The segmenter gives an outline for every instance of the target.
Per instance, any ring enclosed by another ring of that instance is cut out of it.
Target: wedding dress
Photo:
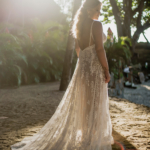
[[[55,112],[48,122],[42,127],[40,131],[31,137],[26,137],[20,142],[11,145],[11,150],[112,150],[111,144],[113,144],[114,140],[112,134],[112,126],[109,111],[108,85],[108,83],[105,83],[105,76],[104,71],[97,56],[95,48],[95,44],[91,45],[89,41],[89,46],[83,50],[80,50],[79,56],[76,65],[72,78],[65,92],[63,97],[58,106]],[[91,42],[92,29],[93,21],[91,26],[90,33],[90,40]]]

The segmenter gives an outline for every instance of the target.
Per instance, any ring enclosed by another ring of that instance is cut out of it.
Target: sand
[[[50,83],[43,83],[32,85],[0,89],[0,150],[10,150],[10,145],[20,141],[27,136],[31,136],[38,132],[51,117],[54,113],[56,109],[64,94],[64,91],[58,91],[60,82],[52,82]],[[127,150],[131,149],[146,150],[150,150],[150,107],[145,106],[138,104],[133,103],[126,99],[113,97],[109,97],[109,106],[113,129],[113,136],[116,142],[122,143]],[[113,145],[113,150],[119,150],[116,145]]]

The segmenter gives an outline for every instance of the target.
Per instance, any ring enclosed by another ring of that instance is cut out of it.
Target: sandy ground
[[[31,136],[38,132],[43,126],[51,117],[54,113],[61,99],[65,92],[59,91],[59,82],[54,82],[52,83],[44,83],[36,85],[22,86],[18,88],[10,88],[0,89],[0,150],[10,150],[10,145],[20,141],[27,136]],[[116,142],[122,143],[126,148],[126,150],[150,150],[150,107],[145,106],[131,102],[126,99],[113,97],[109,97],[109,106],[113,129],[113,136]],[[113,150],[119,150],[115,143],[113,146]]]

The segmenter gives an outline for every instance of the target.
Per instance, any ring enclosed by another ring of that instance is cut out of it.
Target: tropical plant
[[[49,21],[45,23],[41,23],[39,19],[36,18],[31,21],[31,23],[27,25],[23,28],[19,26],[14,26],[9,24],[5,25],[0,24],[0,32],[1,30],[0,39],[0,45],[1,43],[0,52],[0,84],[3,85],[5,84],[10,85],[17,85],[35,83],[44,82],[49,81],[60,80],[62,69],[63,58],[65,50],[67,33],[68,33],[68,27],[55,22]],[[9,33],[5,33],[6,25],[8,28]],[[11,26],[11,32],[9,28],[9,27]]]
[[[126,64],[128,60],[129,59],[130,59],[132,54],[131,53],[130,48],[126,41],[131,41],[128,39],[130,38],[124,37],[120,37],[117,42],[116,38],[113,39],[113,43],[110,43],[112,42],[108,39],[105,43],[104,45],[106,52],[107,58],[109,66],[110,72],[113,72],[114,73],[114,77],[115,79],[119,79],[123,77],[123,70],[122,72],[124,64]],[[128,42],[130,43],[132,42]]]
[[[8,83],[12,84],[17,83],[19,86],[21,83],[21,79],[22,69],[18,64],[17,62],[20,61],[24,62],[26,65],[28,64],[26,59],[25,55],[24,55],[20,45],[18,37],[15,36],[11,34],[7,33],[1,33],[0,36],[0,70],[0,85]]]
[[[30,28],[30,32],[27,27],[26,29],[25,29],[28,34],[30,38],[26,37],[28,36],[23,35],[24,39],[26,38],[26,40],[23,40],[22,46],[24,53],[26,53],[29,64],[30,64],[26,70],[30,69],[29,70],[33,73],[29,75],[28,74],[27,70],[25,76],[27,76],[32,79],[27,81],[32,82],[42,82],[54,80],[60,80],[62,69],[63,58],[66,42],[67,28],[55,22],[47,22],[43,25],[38,19],[34,19],[33,21],[32,19],[32,25],[28,28]]]
[[[103,20],[105,24],[112,22],[114,19],[117,27],[118,37],[125,36],[127,36],[132,39],[132,47],[134,52],[135,47],[141,33],[142,33],[150,27],[150,1],[148,0],[103,0],[103,12],[104,20]],[[131,28],[133,28],[134,27],[136,29],[132,35],[131,34]]]

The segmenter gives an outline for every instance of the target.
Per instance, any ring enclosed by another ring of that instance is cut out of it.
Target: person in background
[[[133,79],[132,72],[133,74],[132,70],[132,66],[126,66],[123,71],[123,72],[125,79],[125,84],[124,85],[128,87],[137,88],[135,84],[133,83]]]

